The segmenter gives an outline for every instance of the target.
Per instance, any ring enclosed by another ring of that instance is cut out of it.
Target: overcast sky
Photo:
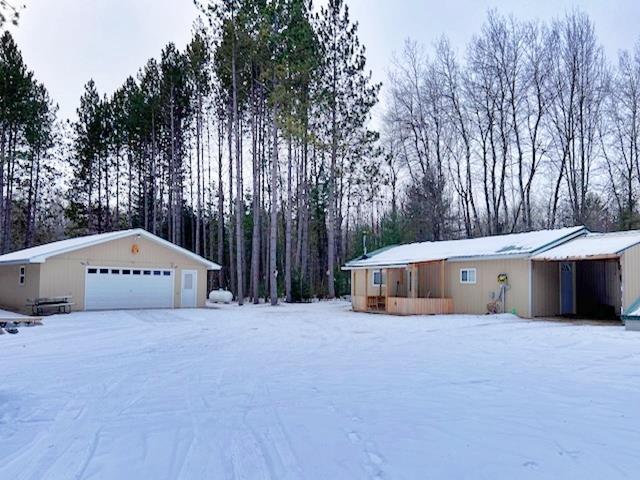
[[[52,98],[60,104],[61,116],[68,117],[74,114],[85,83],[91,78],[95,80],[100,91],[110,93],[120,85],[128,75],[133,75],[151,57],[157,57],[165,44],[172,41],[182,49],[189,39],[192,23],[198,13],[191,0],[22,0],[27,5],[18,28],[12,29],[28,65],[49,90]],[[596,23],[597,33],[611,60],[615,60],[618,50],[632,47],[640,37],[640,0],[635,0],[347,0],[353,18],[360,22],[360,40],[366,45],[369,65],[377,81],[384,81],[393,52],[400,50],[407,36],[430,46],[443,33],[450,38],[454,46],[461,51],[473,34],[478,31],[488,9],[497,8],[500,12],[526,19],[532,18],[551,19],[577,7],[587,12]]]

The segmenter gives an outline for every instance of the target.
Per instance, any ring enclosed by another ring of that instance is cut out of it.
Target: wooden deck
[[[28,325],[29,324],[39,324],[43,318],[35,316],[29,316],[5,310],[0,310],[0,324],[7,324],[11,323]]]
[[[391,314],[405,315],[420,314],[433,315],[450,314],[454,313],[453,299],[449,298],[415,298],[387,297],[387,312]]]
[[[417,298],[395,297],[365,296],[352,296],[352,306],[354,311],[377,313],[381,312],[398,315],[407,315],[420,314],[425,315],[448,314],[454,313],[454,308],[453,299],[449,298]]]

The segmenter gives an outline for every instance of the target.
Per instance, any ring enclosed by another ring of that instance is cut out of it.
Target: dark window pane
[[[161,271],[157,270],[156,270],[153,272],[154,276],[159,276],[161,275]]]
[[[169,271],[164,271],[163,274],[165,276],[170,276],[171,274],[171,272]]]
[[[133,275],[140,275],[141,271],[139,270],[133,270]]]
[[[122,270],[122,274],[125,275],[130,275],[131,273],[131,271],[127,269],[123,269],[125,270]]]
[[[109,269],[105,268],[101,268],[100,271],[101,274],[107,274],[109,273]]]
[[[145,275],[151,275],[151,271],[150,270],[146,270],[142,273]]]
[[[120,273],[120,270],[118,269],[113,269],[112,268],[111,273],[117,275]]]
[[[95,274],[97,273],[97,269],[95,268],[89,268],[88,271],[89,274]]]

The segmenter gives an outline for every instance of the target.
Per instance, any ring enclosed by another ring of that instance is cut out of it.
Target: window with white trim
[[[460,269],[460,283],[463,284],[476,284],[476,268],[467,268],[463,269]]]
[[[386,275],[381,271],[374,271],[373,274],[373,286],[384,286],[386,283]]]
[[[24,266],[20,266],[19,271],[19,285],[25,285],[26,275],[26,267]]]

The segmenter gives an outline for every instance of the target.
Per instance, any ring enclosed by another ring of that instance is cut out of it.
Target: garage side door
[[[172,308],[174,295],[174,271],[169,269],[138,269],[111,267],[107,268],[95,267],[87,267],[85,281],[85,310],[94,310],[152,308]]]

